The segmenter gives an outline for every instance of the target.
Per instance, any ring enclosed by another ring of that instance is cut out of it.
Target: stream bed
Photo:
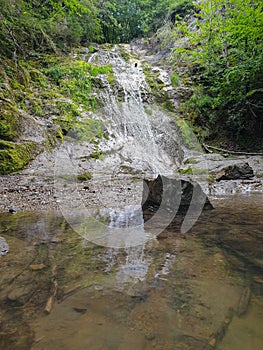
[[[230,350],[259,350],[263,348],[262,248],[263,232],[263,194],[241,194],[214,199],[214,211],[204,211],[189,233],[180,234],[179,219],[173,223],[156,238],[150,236],[139,246],[118,248],[103,247],[86,240],[74,231],[59,211],[39,212],[19,212],[14,215],[7,213],[0,213],[0,236],[6,240],[9,246],[9,253],[0,257],[0,349],[17,350],[59,350],[135,350],[203,350],[207,349]],[[123,226],[124,211],[120,211],[120,220],[116,209],[111,216],[108,211],[104,225]]]

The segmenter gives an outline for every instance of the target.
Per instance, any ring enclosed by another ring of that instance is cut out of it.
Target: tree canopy
[[[175,49],[175,57],[189,62],[190,71],[196,70],[198,74],[195,83],[195,92],[188,103],[192,110],[203,125],[207,124],[211,130],[216,130],[215,126],[223,126],[235,137],[243,137],[249,130],[253,132],[254,136],[262,136],[263,130],[263,20],[263,4],[261,0],[208,0],[199,2],[195,16],[190,23],[179,19],[174,29],[176,36],[181,35],[188,37],[187,47]]]
[[[128,42],[135,38],[147,35],[154,32],[158,27],[162,25],[169,12],[179,0],[162,0],[157,2],[153,0],[110,0],[106,1],[102,0],[34,0],[30,1],[24,0],[0,0],[0,37],[1,43],[0,54],[11,57],[16,56],[24,56],[38,52],[44,52],[54,50],[58,48],[68,47],[88,42],[96,42],[100,43],[107,42],[111,43]]]
[[[31,1],[19,0],[0,0],[0,37],[1,43],[0,54],[5,55],[10,57],[14,55],[25,56],[31,54],[35,51],[40,52],[44,52],[57,49],[56,47],[70,46],[80,42],[84,38],[88,35],[90,41],[100,38],[101,32],[97,15],[98,10],[93,1],[87,0],[68,0],[64,1],[60,0],[56,1],[50,0],[45,1],[35,0]]]
[[[109,42],[128,42],[135,38],[149,35],[154,33],[160,26],[164,24],[165,19],[178,1],[166,0],[157,1],[153,0],[113,0],[109,1],[100,1],[101,5],[101,10],[99,16],[100,16],[104,39]]]

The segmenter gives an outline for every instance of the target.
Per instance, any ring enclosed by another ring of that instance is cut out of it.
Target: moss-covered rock
[[[157,103],[161,105],[166,109],[170,111],[174,112],[174,106],[172,101],[168,93],[168,91],[167,87],[169,87],[165,81],[159,77],[160,70],[157,70],[157,72],[154,72],[151,67],[146,64],[143,66],[145,77],[147,83],[151,89],[151,92],[153,97]]]
[[[0,62],[0,140],[1,144],[0,153],[1,164],[0,173],[5,174],[19,170],[44,149],[50,150],[63,140],[65,134],[81,141],[95,142],[99,138],[103,137],[104,128],[102,122],[93,119],[91,111],[99,107],[99,102],[94,89],[96,90],[95,82],[105,81],[108,89],[109,84],[115,85],[112,67],[108,65],[93,65],[73,56],[63,56],[43,55],[29,61],[22,61],[16,62],[6,59]],[[100,85],[97,89],[103,88]]]
[[[19,121],[21,117],[21,113],[19,112],[17,108],[10,100],[6,99],[2,99],[1,101],[0,99],[0,139],[2,139],[8,141],[13,141],[18,137],[19,129]]]
[[[0,174],[6,174],[17,171],[24,167],[29,161],[33,159],[36,154],[37,150],[36,144],[32,142],[22,143],[16,143],[8,141],[4,141],[0,140]]]
[[[192,130],[185,119],[181,118],[177,118],[176,123],[179,128],[180,133],[185,144],[186,145],[190,148],[194,149],[198,151],[202,151],[201,145],[197,142],[196,136],[194,134]]]

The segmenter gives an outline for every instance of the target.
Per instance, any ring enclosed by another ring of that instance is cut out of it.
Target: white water
[[[108,150],[110,154],[110,159],[103,159],[103,164],[110,168],[118,165],[129,167],[135,171],[155,175],[159,173],[166,175],[174,175],[178,169],[178,165],[182,157],[182,143],[177,133],[172,130],[171,121],[158,107],[144,101],[151,92],[146,82],[142,67],[140,62],[136,60],[129,62],[124,61],[121,57],[116,46],[116,52],[100,51],[94,54],[90,57],[89,62],[95,64],[111,64],[113,69],[116,81],[116,85],[122,96],[117,96],[115,91],[109,86],[107,91],[101,92],[101,98],[106,102],[106,106],[101,112],[113,135],[112,139],[106,143],[104,150]],[[164,144],[167,137],[167,142],[172,143],[172,147]]]
[[[61,150],[57,157],[57,174],[60,179],[57,186],[61,194],[61,208],[64,215],[73,228],[81,235],[92,242],[114,248],[133,249],[126,255],[131,258],[125,263],[141,266],[143,259],[141,255],[144,243],[152,237],[145,232],[141,209],[141,201],[140,194],[129,203],[133,208],[121,205],[114,208],[111,200],[112,194],[116,196],[117,185],[115,189],[114,182],[124,174],[146,177],[153,177],[159,174],[176,177],[179,166],[184,158],[185,148],[175,121],[153,102],[151,91],[147,84],[141,63],[136,58],[127,62],[122,58],[117,45],[113,51],[99,50],[90,57],[88,62],[100,65],[110,64],[113,69],[116,81],[113,87],[105,80],[105,76],[100,77],[107,88],[101,88],[97,91],[105,107],[96,112],[96,118],[100,117],[105,125],[110,136],[102,141],[99,146],[104,154],[104,158],[93,163],[92,176],[92,183],[96,182],[103,188],[102,184],[112,181],[112,191],[110,186],[104,187],[104,193],[100,193],[100,200],[105,212],[100,208],[101,219],[94,218],[94,210],[85,206],[82,200],[76,184],[63,180],[63,174],[77,175],[78,167],[83,168],[80,161],[74,163],[75,159],[80,159],[81,151],[85,157],[85,145],[70,143],[64,145],[64,150]],[[111,219],[106,224],[102,224],[103,216]]]

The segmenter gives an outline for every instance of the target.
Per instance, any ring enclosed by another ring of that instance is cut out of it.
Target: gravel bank
[[[83,182],[54,183],[54,180],[46,179],[45,178],[39,179],[32,178],[27,175],[8,175],[0,177],[0,194],[1,198],[0,207],[0,211],[4,212],[11,211],[38,210],[59,210],[65,206],[70,193],[72,193],[72,200],[77,200],[86,207],[110,207],[123,206],[136,203],[140,203],[142,191],[142,180],[135,181],[131,178],[117,178],[95,179]]]

